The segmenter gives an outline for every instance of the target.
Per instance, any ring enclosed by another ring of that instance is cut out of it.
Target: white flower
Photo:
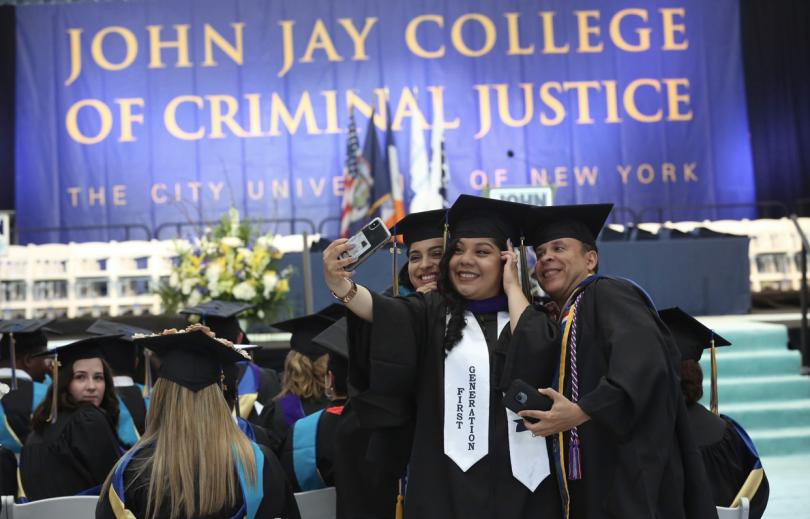
[[[272,243],[272,235],[268,234],[269,235],[264,235],[257,238],[256,243],[256,247],[263,248],[268,248]]]
[[[241,239],[235,236],[229,236],[222,238],[221,243],[230,247],[235,248],[240,247],[244,244]]]
[[[234,286],[232,293],[235,298],[246,301],[250,301],[256,296],[256,292],[255,288],[245,281]]]
[[[216,280],[212,280],[214,281],[210,281],[207,287],[212,298],[217,298],[221,293],[219,285]]]
[[[209,282],[209,284],[215,283],[219,278],[222,272],[221,267],[215,263],[210,263],[206,269],[205,275]]]
[[[201,301],[202,297],[201,293],[196,289],[194,289],[191,293],[188,299],[187,304],[190,306],[195,306]]]
[[[176,272],[172,272],[170,276],[168,281],[169,287],[173,288],[177,288],[179,284],[179,277],[177,273]]]
[[[265,299],[269,298],[275,288],[279,278],[275,271],[271,271],[263,274],[262,279],[262,283],[264,286],[263,295]]]
[[[183,295],[190,295],[191,292],[194,287],[195,283],[195,279],[185,279],[182,283],[181,291]]]

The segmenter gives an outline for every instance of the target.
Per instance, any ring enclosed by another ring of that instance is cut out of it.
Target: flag
[[[374,122],[374,116],[372,112],[363,149],[363,159],[369,166],[369,176],[372,180],[372,204],[368,211],[368,218],[379,216],[388,227],[392,227],[396,220],[391,179],[386,163],[386,156],[381,152]]]
[[[411,123],[410,154],[410,187],[413,194],[409,209],[410,213],[425,211],[444,207],[438,191],[438,186],[432,185],[424,134],[417,119],[412,118]]]
[[[394,140],[389,118],[386,129],[385,140],[386,161],[387,171],[390,182],[390,188],[393,205],[393,209],[392,222],[385,221],[389,227],[405,216],[404,197],[404,181],[400,172],[398,155]]]
[[[353,112],[351,110],[349,118],[346,167],[344,171],[344,188],[341,208],[340,231],[341,237],[348,237],[357,232],[365,222],[369,207],[371,192],[371,180],[369,174],[369,168],[360,152],[359,140]]]
[[[448,208],[447,193],[447,188],[449,177],[449,168],[446,160],[443,113],[439,111],[436,118],[431,136],[431,147],[430,180],[431,192],[435,193],[441,204],[430,209],[444,208]]]

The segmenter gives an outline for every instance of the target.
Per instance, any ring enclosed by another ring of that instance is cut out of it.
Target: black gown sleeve
[[[4,496],[9,495],[16,496],[17,492],[17,460],[13,452],[5,447],[0,446],[0,491]]]
[[[533,386],[538,388],[551,386],[558,359],[561,335],[559,330],[559,326],[548,314],[545,310],[529,306],[522,313],[514,330],[509,338],[509,347],[510,353],[507,357],[500,388],[504,391],[513,379],[521,379]]]
[[[121,449],[116,435],[105,414],[100,410],[91,406],[86,406],[75,413],[70,424],[64,432],[67,441],[77,462],[82,465],[96,484],[100,484],[104,482],[109,472],[120,457]]]
[[[259,446],[264,455],[263,482],[264,497],[256,515],[256,519],[301,519],[291,484],[287,478],[278,459],[273,452],[265,447]]]

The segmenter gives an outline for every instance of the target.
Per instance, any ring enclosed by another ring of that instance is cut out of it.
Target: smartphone
[[[550,398],[538,392],[538,390],[521,379],[514,379],[510,385],[504,397],[504,405],[508,408],[516,413],[525,410],[534,410],[547,411],[551,409],[553,402]],[[532,423],[536,423],[539,419],[527,417],[526,420]]]
[[[377,250],[390,240],[391,235],[387,227],[381,219],[378,217],[372,220],[367,224],[356,234],[349,239],[347,243],[353,245],[352,249],[341,254],[340,259],[353,258],[354,262],[344,268],[348,271],[353,271]]]

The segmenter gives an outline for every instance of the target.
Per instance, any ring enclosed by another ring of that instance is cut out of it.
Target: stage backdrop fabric
[[[141,224],[153,230],[163,223],[215,219],[232,205],[254,218],[302,218],[317,223],[339,215],[349,111],[353,106],[362,141],[373,109],[381,141],[391,125],[408,198],[415,196],[410,188],[409,151],[415,124],[430,148],[432,130],[443,122],[449,178],[446,192],[451,203],[459,193],[477,193],[487,186],[555,185],[557,204],[611,202],[639,211],[646,207],[752,203],[755,195],[742,74],[738,0],[680,0],[633,2],[627,0],[487,1],[279,0],[165,0],[18,6],[17,12],[16,206],[20,228]],[[110,238],[104,231],[23,233],[23,242]],[[683,213],[693,217],[717,217],[714,211]],[[334,236],[336,221],[324,228]]]

